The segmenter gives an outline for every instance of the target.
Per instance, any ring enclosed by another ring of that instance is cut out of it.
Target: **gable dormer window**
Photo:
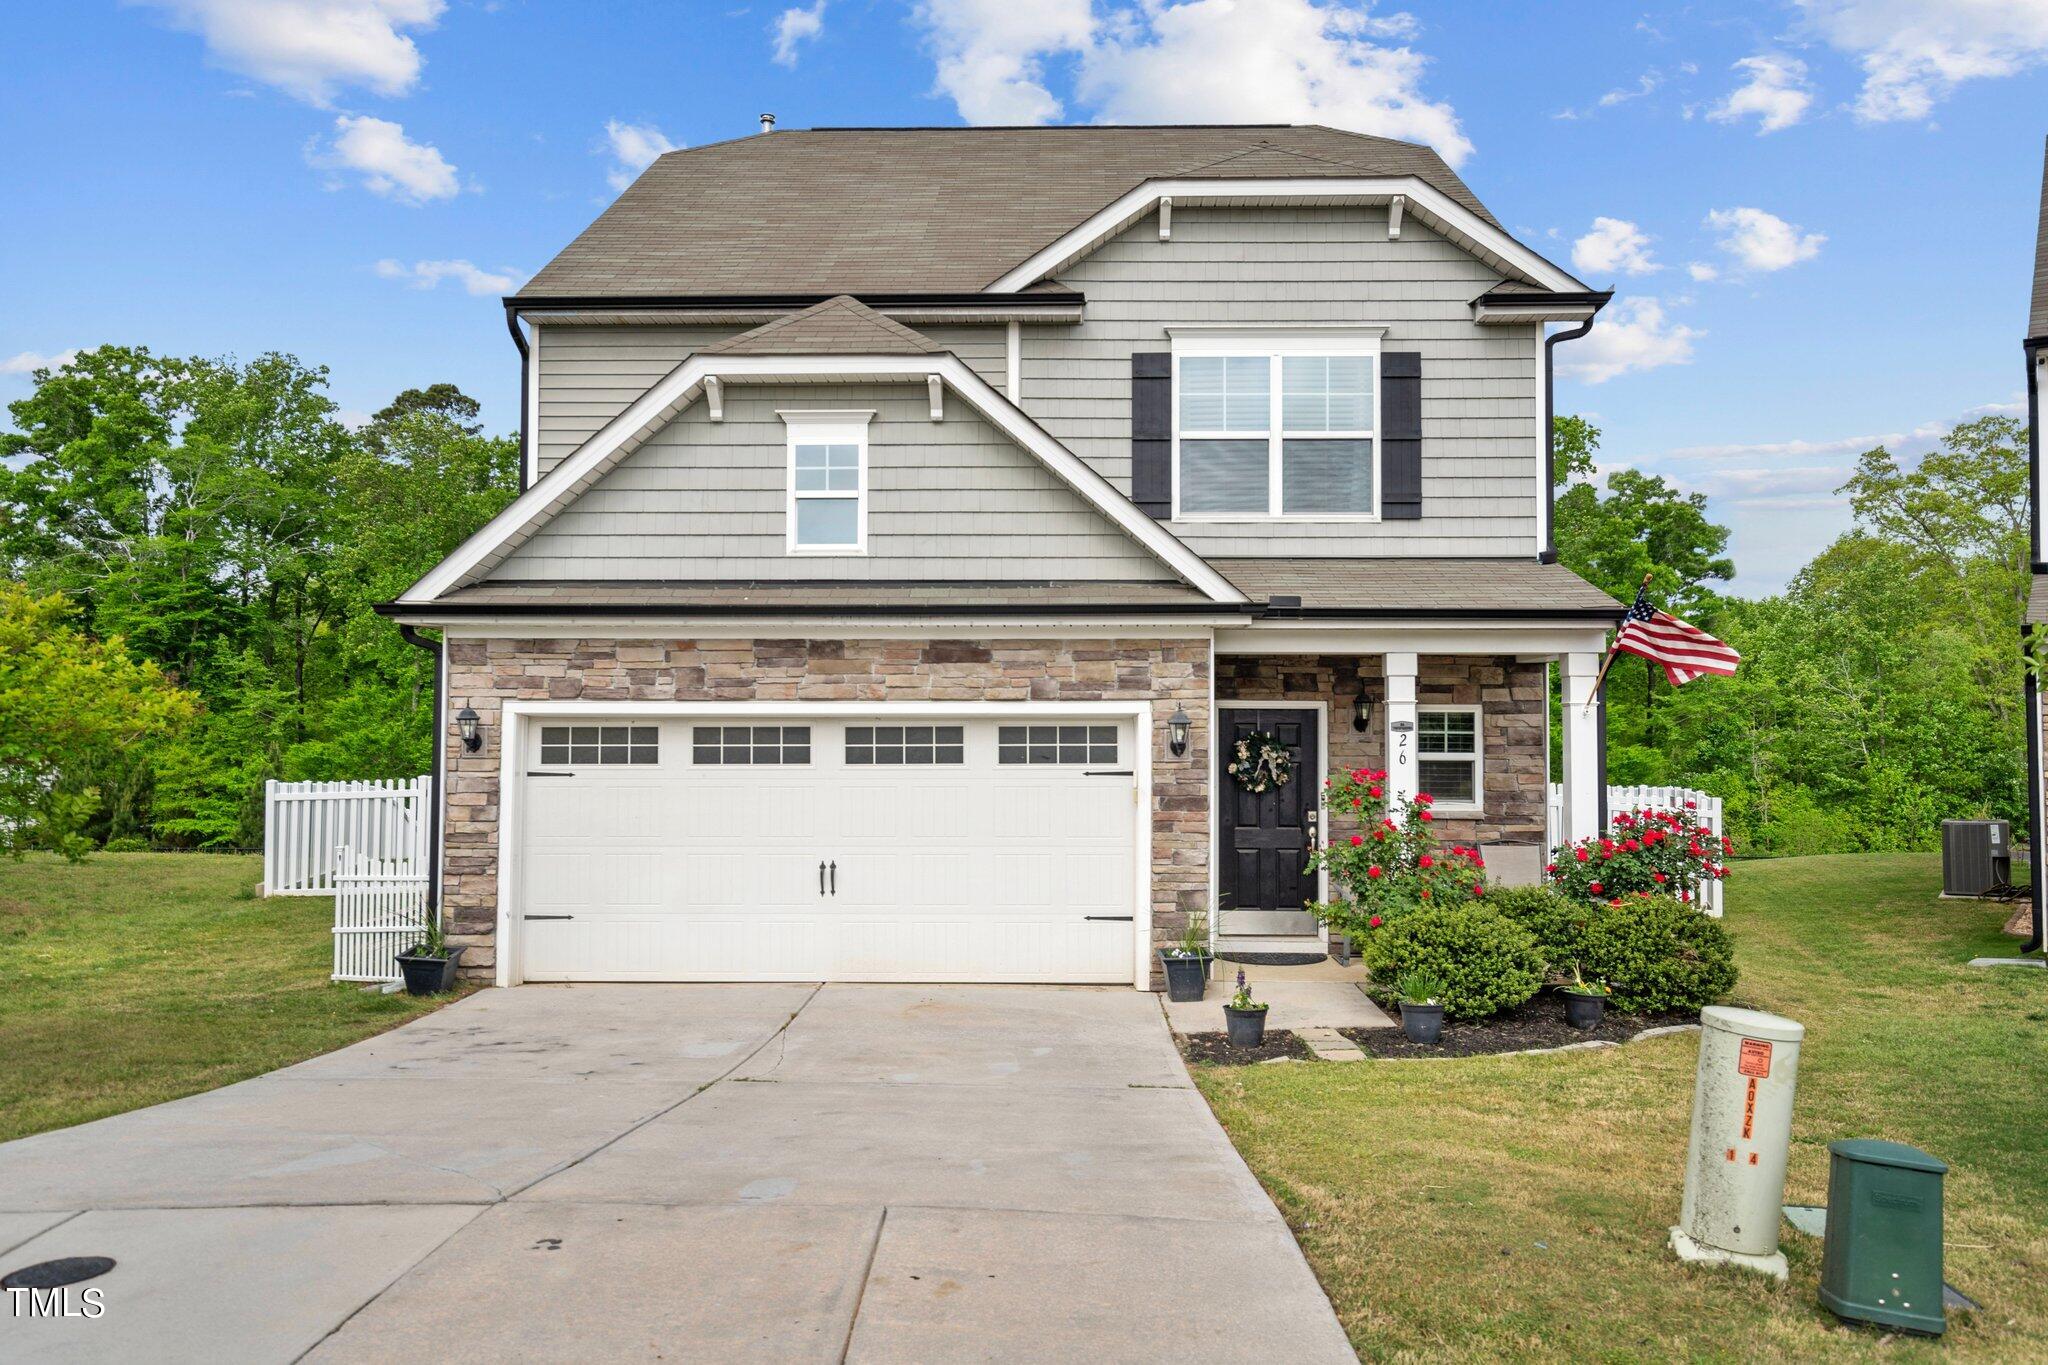
[[[866,554],[868,426],[873,410],[779,413],[786,425],[788,453],[788,490],[786,508],[786,551],[793,555],[853,555]]]
[[[1174,518],[1190,520],[1355,520],[1377,518],[1380,480],[1378,462],[1380,328],[1345,328],[1253,333],[1177,327],[1174,331]]]

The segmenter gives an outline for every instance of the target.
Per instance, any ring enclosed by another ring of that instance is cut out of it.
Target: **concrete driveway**
[[[453,1359],[1350,1361],[1352,1352],[1284,1224],[1188,1081],[1154,997],[1125,990],[994,987],[614,986],[490,990],[376,1039],[236,1086],[0,1147],[0,1273],[61,1256],[113,1256],[98,1317],[40,1318],[0,1301],[0,1359],[350,1361],[428,1356]]]

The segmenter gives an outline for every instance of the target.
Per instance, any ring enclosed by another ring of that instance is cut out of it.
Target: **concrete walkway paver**
[[[917,1360],[1045,1358],[1338,1361],[1352,1358],[1339,1324],[1286,1229],[1190,1083],[1153,997],[1125,990],[981,987],[627,986],[489,991],[353,1048],[210,1094],[0,1146],[0,1273],[60,1255],[113,1255],[101,1318],[0,1323],[7,1360],[366,1360],[429,1352],[440,1359]]]

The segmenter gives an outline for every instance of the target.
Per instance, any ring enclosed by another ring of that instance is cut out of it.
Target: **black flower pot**
[[[398,960],[407,994],[419,996],[443,993],[453,989],[459,962],[465,946],[449,948],[445,957],[398,955]]]
[[[1162,950],[1159,955],[1165,975],[1169,1000],[1175,1002],[1196,1002],[1202,999],[1205,992],[1210,960],[1206,953],[1190,956],[1175,956]]]
[[[1438,1042],[1441,1034],[1444,1016],[1444,1007],[1440,1004],[1413,1004],[1403,1001],[1400,1006],[1404,1034],[1409,1041],[1419,1044],[1430,1045]]]
[[[1268,1010],[1264,1007],[1253,1009],[1242,1009],[1226,1005],[1225,1010],[1229,1043],[1238,1047],[1260,1047],[1264,1040]]]
[[[1606,995],[1565,990],[1563,994],[1567,1021],[1571,1028],[1588,1032],[1598,1027],[1602,1021],[1606,1005]]]

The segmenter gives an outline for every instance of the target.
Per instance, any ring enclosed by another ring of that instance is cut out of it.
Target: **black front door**
[[[1315,832],[1321,782],[1317,710],[1274,708],[1221,710],[1221,743],[1217,745],[1219,932],[1230,935],[1316,935],[1318,923],[1301,906],[1316,897],[1317,879],[1303,870]],[[1259,795],[1244,790],[1227,770],[1239,739],[1259,732],[1269,733],[1289,748],[1293,763],[1289,782]]]

